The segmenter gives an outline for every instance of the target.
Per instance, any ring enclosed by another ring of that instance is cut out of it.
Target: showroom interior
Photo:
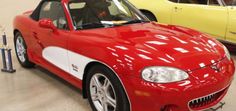
[[[11,51],[12,62],[13,68],[17,71],[12,73],[4,72],[0,72],[0,111],[92,111],[91,107],[88,100],[83,98],[83,91],[61,78],[46,69],[36,65],[34,68],[25,68],[21,66],[17,59],[14,48],[13,21],[16,15],[22,14],[24,12],[30,10],[34,10],[38,5],[41,0],[1,0],[0,9],[0,33],[1,37],[5,34],[7,39],[7,48],[12,50]],[[222,107],[214,111],[236,111],[236,82],[234,79],[230,86],[228,91],[225,96],[220,102],[226,103]],[[226,44],[230,49],[231,58],[236,62],[236,51],[233,51],[236,49],[235,45]],[[0,68],[4,67],[3,66],[2,61],[2,57],[0,55]],[[2,45],[2,37],[0,40],[0,48],[6,47]],[[142,33],[141,31],[137,33]]]

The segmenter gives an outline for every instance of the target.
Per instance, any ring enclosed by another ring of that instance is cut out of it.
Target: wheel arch
[[[148,13],[152,15],[155,19],[157,21],[158,21],[157,17],[155,15],[152,11],[145,9],[138,9],[143,13]]]
[[[22,35],[22,33],[19,31],[21,30],[15,29],[13,31],[14,36],[13,37],[14,41],[13,39],[14,43],[14,47],[17,58],[21,65],[25,68],[32,68],[36,65],[32,62],[31,63],[31,59],[30,59],[28,54],[27,51],[27,47],[26,42],[23,37],[23,35],[22,37],[24,42],[21,44],[24,44],[24,48],[26,49],[25,61],[24,62],[20,62],[19,58],[17,54],[17,48],[16,50],[17,45],[16,47],[17,32],[18,33]]]
[[[96,61],[91,61],[93,62],[88,63],[85,68],[84,71],[83,77],[82,81],[83,79],[82,84],[82,89],[83,97],[86,98],[87,98],[86,89],[86,82],[87,74],[90,69],[96,65],[101,65],[105,66],[101,63]]]
[[[130,111],[131,111],[131,102],[129,98],[128,94],[125,87],[124,86],[123,82],[122,81],[115,71],[110,67],[106,64],[102,62],[98,61],[93,61],[89,63],[88,63],[85,68],[84,71],[82,85],[82,93],[84,98],[87,98],[87,95],[86,90],[87,92],[86,86],[86,82],[87,74],[90,69],[96,65],[100,65],[105,67],[109,69],[113,72],[120,82],[124,90],[129,103],[129,107]]]
[[[21,33],[22,32],[18,29],[16,27],[13,31],[13,40],[15,40],[15,37],[17,33]]]
[[[152,12],[146,9],[138,9],[142,12],[145,12],[152,13]]]
[[[21,32],[17,29],[14,29],[13,33],[14,35],[15,36],[17,32]]]

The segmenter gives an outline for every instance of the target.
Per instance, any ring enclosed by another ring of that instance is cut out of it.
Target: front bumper
[[[140,78],[134,77],[129,77],[125,79],[124,83],[131,103],[131,107],[132,111],[180,111],[199,110],[203,110],[211,107],[219,103],[226,93],[233,79],[233,75],[235,70],[233,61],[231,61],[224,59],[218,63],[221,69],[220,71],[213,70],[211,66],[207,66],[201,69],[193,71],[189,73],[190,75],[189,79],[175,83],[161,84],[147,82]],[[210,101],[205,101],[209,98],[203,99],[207,97],[212,94],[217,94],[215,93],[219,94],[215,98]],[[200,98],[204,98],[201,99],[202,103],[194,101]]]

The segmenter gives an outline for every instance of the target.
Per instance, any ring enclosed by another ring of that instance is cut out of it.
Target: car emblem
[[[72,67],[73,71],[78,72],[78,66],[77,66],[74,64],[72,64]]]
[[[216,71],[219,72],[220,72],[220,69],[217,64],[213,64],[212,66],[211,64],[211,68]]]

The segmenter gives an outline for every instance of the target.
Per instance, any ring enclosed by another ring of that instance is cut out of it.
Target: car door
[[[223,1],[228,8],[229,12],[228,12],[229,14],[228,25],[226,33],[226,40],[230,42],[236,43],[236,0],[225,0]]]
[[[39,20],[36,25],[32,27],[32,34],[34,39],[33,39],[35,44],[34,47],[34,53],[38,58],[36,59],[39,64],[43,64],[44,65],[49,63],[51,65],[63,70],[67,72],[69,72],[68,58],[67,53],[67,42],[69,34],[69,31],[65,14],[61,2],[53,0],[54,1],[46,1],[42,3],[39,15]],[[39,21],[43,19],[48,19],[52,20],[53,23],[56,28],[57,29],[53,31],[52,29],[48,28],[44,28],[39,26]]]
[[[219,39],[225,39],[225,34],[227,21],[228,15],[227,11],[227,7],[221,6],[222,3],[217,1],[218,0],[179,0],[173,8],[172,17],[172,24],[183,26],[195,29],[205,33],[207,33]]]

